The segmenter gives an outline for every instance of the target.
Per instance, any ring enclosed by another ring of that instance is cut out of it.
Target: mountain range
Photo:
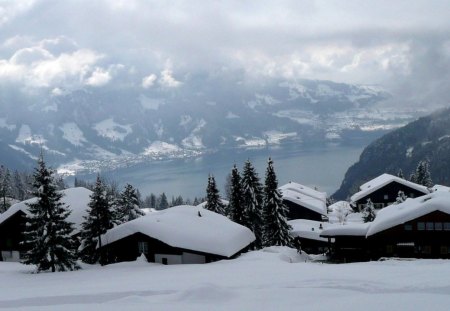
[[[70,174],[73,170],[120,166],[150,160],[194,156],[220,149],[245,148],[256,148],[286,142],[301,143],[340,142],[385,131],[405,124],[417,116],[415,112],[380,107],[380,103],[390,98],[390,94],[378,86],[343,84],[329,81],[264,79],[257,82],[234,78],[205,76],[191,76],[177,87],[144,89],[125,85],[113,88],[87,88],[75,90],[27,91],[2,88],[0,126],[2,157],[3,162],[20,167],[33,165],[35,161],[27,161],[35,158],[42,148],[50,162],[60,165],[61,171]]]

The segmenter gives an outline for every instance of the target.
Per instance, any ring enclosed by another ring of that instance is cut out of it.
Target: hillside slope
[[[434,184],[435,183],[447,185],[450,184],[450,107],[436,112],[428,116],[421,118],[387,134],[378,139],[365,148],[362,153],[358,162],[349,168],[345,176],[340,188],[333,196],[336,199],[345,199],[351,194],[356,192],[359,186],[365,182],[383,173],[397,174],[398,170],[402,169],[405,177],[409,177],[410,173],[416,168],[417,164],[420,160],[427,159],[430,161],[430,169]]]

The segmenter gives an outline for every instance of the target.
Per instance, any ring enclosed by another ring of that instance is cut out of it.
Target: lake
[[[294,181],[327,192],[329,196],[337,190],[348,168],[357,161],[364,146],[361,142],[346,145],[336,144],[324,144],[316,146],[304,146],[300,144],[286,144],[278,147],[248,150],[224,150],[197,158],[180,159],[143,163],[130,167],[102,173],[106,178],[117,181],[122,185],[127,182],[138,188],[143,196],[153,193],[158,194],[165,192],[169,199],[173,196],[181,195],[185,198],[205,197],[208,174],[213,174],[221,192],[223,194],[226,177],[231,171],[233,165],[235,162],[241,172],[245,160],[250,159],[263,183],[268,158],[272,157],[280,186],[290,181]],[[95,175],[77,176],[82,179],[94,180]]]

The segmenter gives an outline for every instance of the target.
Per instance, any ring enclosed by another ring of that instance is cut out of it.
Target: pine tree
[[[243,203],[243,195],[242,190],[241,177],[237,167],[234,165],[230,175],[231,176],[230,181],[230,186],[229,209],[229,216],[231,220],[239,224],[243,225],[246,223],[245,214]]]
[[[400,190],[398,193],[398,195],[394,204],[399,204],[404,202],[407,198],[407,197],[404,193],[404,192]]]
[[[145,214],[140,208],[140,203],[137,194],[136,190],[131,184],[126,184],[124,188],[117,201],[117,221],[120,225],[120,223],[124,223],[145,215]]]
[[[252,230],[256,238],[254,245],[256,249],[260,249],[262,246],[262,227],[263,223],[262,204],[262,186],[259,180],[259,177],[250,161],[248,159],[244,165],[242,177],[243,205],[245,218],[243,225]]]
[[[42,153],[38,161],[38,166],[35,170],[33,186],[35,190],[36,202],[27,204],[29,213],[26,217],[27,222],[24,234],[24,240],[23,244],[26,250],[23,261],[24,264],[36,264],[38,272],[49,270],[53,272],[58,271],[74,270],[79,268],[76,263],[77,255],[73,238],[73,224],[67,221],[67,218],[71,212],[61,200],[63,194],[58,192],[52,170],[47,168]]]
[[[1,201],[0,212],[3,212],[7,210],[10,206],[10,204],[7,198],[9,196],[11,196],[12,192],[11,181],[11,177],[10,172],[8,168],[2,166],[1,168],[0,177],[0,189]]]
[[[429,162],[426,160],[424,160],[419,162],[415,172],[414,174],[414,178],[416,183],[424,186],[429,188],[433,186],[433,181],[432,183],[431,175],[429,169]]]
[[[368,199],[364,207],[362,212],[363,216],[363,220],[365,223],[373,221],[375,219],[376,215],[373,202],[369,199]]]
[[[206,199],[205,209],[209,210],[222,215],[225,215],[225,207],[220,198],[219,191],[216,184],[214,176],[210,175],[209,175],[208,179],[208,183],[206,191],[207,198]]]
[[[397,173],[397,177],[404,179],[405,179],[402,169],[400,168]]]
[[[163,192],[160,197],[159,199],[158,210],[163,210],[169,208],[169,205],[166,194]]]
[[[25,185],[24,185],[21,177],[19,172],[16,170],[15,169],[13,177],[14,193],[14,198],[20,201],[26,200],[25,199]]]
[[[284,204],[280,193],[278,190],[278,183],[271,158],[269,158],[266,174],[264,192],[264,202],[263,206],[264,216],[264,246],[293,246],[293,238],[290,234],[291,227],[287,222],[287,218],[286,218],[288,210]]]
[[[99,261],[102,265],[107,263],[107,259],[102,248],[102,244],[101,235],[114,226],[114,222],[116,217],[112,208],[109,199],[106,187],[100,177],[98,175],[96,181],[93,191],[90,197],[88,215],[84,217],[85,221],[83,222],[81,236],[82,242],[80,247],[81,251],[81,258],[84,262],[93,264]]]

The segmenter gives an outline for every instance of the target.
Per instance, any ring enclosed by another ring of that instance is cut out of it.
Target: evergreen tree
[[[237,223],[242,225],[246,224],[245,213],[243,203],[243,194],[242,190],[241,177],[237,167],[234,164],[231,174],[230,184],[229,211],[229,216],[231,220]]]
[[[264,215],[264,246],[293,246],[293,238],[290,234],[291,227],[287,222],[287,215],[288,209],[284,204],[280,193],[278,190],[278,183],[274,169],[272,159],[269,158],[266,174],[264,192],[264,209],[263,207]]]
[[[375,219],[376,215],[373,202],[369,199],[368,199],[364,207],[362,212],[363,216],[363,220],[365,223],[373,221]]]
[[[407,199],[407,197],[404,193],[404,192],[400,190],[398,193],[398,195],[394,204],[399,204],[403,202]]]
[[[163,192],[160,197],[159,199],[158,210],[163,210],[169,208],[169,205],[166,194]]]
[[[220,198],[219,192],[217,188],[214,176],[210,175],[209,175],[208,179],[208,183],[206,191],[206,196],[207,194],[205,209],[209,210],[222,215],[225,215],[225,207]]]
[[[430,173],[429,168],[429,162],[426,160],[419,162],[415,172],[414,175],[414,179],[416,183],[425,186],[429,188],[433,186],[433,184]]]
[[[397,173],[397,177],[404,179],[405,179],[402,169],[400,168]]]
[[[255,235],[256,239],[254,244],[256,249],[260,249],[262,246],[262,227],[263,223],[262,204],[262,186],[259,180],[259,177],[249,159],[247,160],[244,165],[242,177],[243,205],[245,218],[243,225],[252,230]]]
[[[126,184],[124,188],[117,201],[117,221],[120,225],[120,223],[124,223],[145,215],[145,214],[140,207],[140,203],[138,198],[136,189],[130,184]]]
[[[13,177],[14,193],[14,198],[20,201],[26,200],[25,199],[25,192],[26,190],[19,172],[16,170],[15,169]]]
[[[98,176],[93,191],[90,197],[88,215],[84,217],[84,221],[82,225],[82,229],[81,236],[82,242],[80,247],[81,251],[81,258],[84,262],[93,264],[99,261],[103,265],[107,263],[107,260],[103,249],[99,249],[102,245],[101,235],[114,226],[114,221],[116,217],[111,207],[106,187],[101,179],[99,175]]]
[[[0,170],[0,191],[1,199],[0,212],[4,212],[11,206],[7,197],[12,195],[11,178],[10,172],[8,168],[1,166]]]
[[[29,215],[26,216],[27,220],[24,236],[24,246],[27,251],[24,256],[23,263],[36,265],[38,272],[49,270],[53,272],[58,271],[74,270],[79,268],[76,263],[77,256],[73,236],[73,224],[67,221],[67,218],[71,212],[61,201],[63,194],[57,191],[57,187],[53,176],[54,172],[46,167],[42,153],[38,161],[38,166],[35,170],[33,186],[35,190],[34,194],[37,198],[36,202],[28,204]]]

